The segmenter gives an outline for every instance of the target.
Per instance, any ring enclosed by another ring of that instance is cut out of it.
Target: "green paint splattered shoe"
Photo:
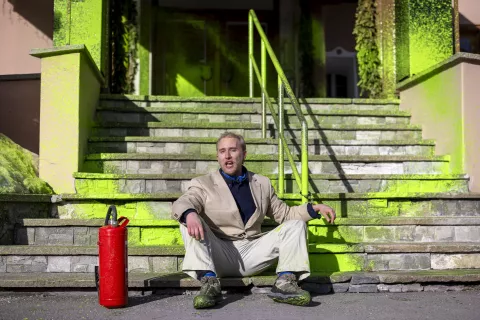
[[[298,286],[295,275],[293,274],[286,274],[277,278],[276,282],[272,288],[271,293],[266,295],[271,298],[276,302],[283,303],[300,306],[305,306],[309,304],[311,300],[311,296],[309,292],[302,289]]]
[[[213,306],[221,300],[221,288],[219,280],[215,277],[202,277],[201,280],[202,286],[198,295],[194,297],[193,303],[194,309],[199,309],[208,308]]]

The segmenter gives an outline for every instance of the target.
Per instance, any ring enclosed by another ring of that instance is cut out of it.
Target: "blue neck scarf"
[[[246,180],[247,180],[247,171],[243,166],[242,171],[242,175],[240,176],[233,176],[229,175],[226,173],[221,169],[220,168],[220,172],[224,178],[233,182],[241,184],[242,183]]]

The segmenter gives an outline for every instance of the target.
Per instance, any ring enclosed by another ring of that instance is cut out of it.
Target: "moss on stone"
[[[318,244],[325,243],[357,243],[363,241],[363,227],[346,226],[330,225],[319,226],[309,225],[308,229],[309,233],[309,242]],[[322,223],[326,223],[324,219],[317,219],[313,221],[319,221]],[[334,222],[338,225],[337,221]]]
[[[478,64],[480,60],[480,56],[477,54],[468,53],[464,52],[459,52],[447,58],[425,70],[411,77],[400,82],[396,87],[396,90],[403,91],[416,85],[450,68],[463,62]]]
[[[112,106],[108,105],[96,107],[98,111],[111,111],[131,113],[171,113],[194,114],[256,114],[260,112],[257,108],[247,107],[234,108],[217,106],[211,107],[201,105],[192,107],[187,107],[175,105],[169,105],[158,107],[145,107],[125,105],[125,106]],[[394,110],[364,110],[347,106],[343,106],[336,109],[326,110],[316,109],[308,111],[308,114],[331,116],[339,115],[366,116],[371,116],[382,117],[386,116],[395,117],[411,117],[410,113],[406,111]],[[285,113],[288,115],[296,115],[296,111],[288,109]]]
[[[452,21],[452,4],[450,0],[401,0],[396,3],[396,19],[397,29],[396,33],[397,63],[397,80],[419,73],[447,58],[452,55],[453,51],[452,32],[453,34]]]
[[[172,228],[142,228],[141,233],[141,243],[144,245],[183,245],[183,241],[178,226]]]
[[[152,122],[142,123],[112,122],[107,123],[98,123],[94,124],[94,127],[107,128],[170,128],[183,128],[206,129],[260,129],[262,125],[253,123],[226,122],[222,123],[208,122]]]
[[[324,253],[320,254],[310,254],[310,267],[313,272],[335,272],[358,271],[363,270],[365,261],[365,258],[363,254],[349,253],[341,253],[337,254],[329,253]]]
[[[44,203],[51,203],[52,201],[52,196],[50,195],[34,194],[1,194],[0,192],[0,202],[17,202],[22,203],[26,202],[29,203],[33,202]]]
[[[105,106],[97,107],[97,110],[104,110],[120,112],[143,113],[177,113],[188,114],[192,113],[209,114],[256,114],[257,110],[252,107],[248,107],[236,108],[216,106],[209,107],[203,106],[197,106],[189,108],[175,105],[171,106],[155,107],[122,106]]]
[[[352,243],[311,243],[308,248],[309,253],[362,253],[365,251],[362,244]]]
[[[261,98],[238,97],[218,96],[207,96],[191,97],[169,96],[143,95],[105,94],[100,95],[100,100],[117,100],[140,101],[177,102],[216,102],[220,103],[224,102],[245,103],[261,103]],[[351,103],[360,104],[400,104],[400,99],[359,99],[337,98],[307,98],[300,101],[300,105],[305,102],[309,104],[353,104]],[[290,104],[288,98],[284,103]],[[270,101],[275,102],[274,97]]]
[[[75,179],[75,188],[78,194],[84,194],[99,193],[106,194],[111,194],[120,193],[120,190],[118,180],[104,179]]]
[[[146,193],[138,194],[130,194],[126,193],[120,194],[100,194],[89,194],[85,195],[81,194],[66,194],[62,195],[62,199],[66,201],[75,200],[122,200],[126,201],[145,200],[174,200],[181,196],[181,193],[154,193],[144,194]]]
[[[81,180],[83,179],[96,180],[106,180],[129,179],[136,179],[155,180],[159,179],[178,180],[189,180],[202,175],[203,174],[174,174],[176,173],[170,174],[169,173],[163,174],[110,174],[94,173],[82,172],[74,173],[74,178]]]
[[[175,142],[198,143],[216,143],[217,138],[199,137],[151,137],[129,136],[123,137],[91,137],[88,141],[95,142]],[[327,145],[331,146],[338,145],[368,146],[372,145],[377,146],[387,146],[391,145],[394,146],[417,145],[435,146],[435,140],[420,140],[416,139],[402,140],[380,140],[376,141],[364,140],[354,140],[350,141],[340,140],[330,140],[326,143],[323,141],[316,141],[312,139],[307,142],[310,144]],[[246,138],[247,148],[249,144],[278,144],[278,140],[270,138],[265,139],[259,138]],[[290,145],[294,144],[298,145],[299,139],[287,139],[287,143]]]
[[[86,157],[86,160],[92,161],[93,160],[187,160],[191,161],[200,160],[211,160],[216,161],[216,154],[158,154],[136,153],[100,153],[96,154],[91,154]],[[449,156],[421,156],[403,155],[395,156],[373,155],[362,156],[354,155],[335,156],[336,161],[345,162],[424,162],[449,162]],[[248,162],[259,161],[263,161],[274,162],[278,160],[278,155],[274,154],[248,154],[246,161],[246,165],[249,169]],[[323,161],[330,162],[332,161],[331,156],[325,155],[309,155],[309,161]],[[294,160],[299,161],[301,157],[298,155],[293,155]],[[104,173],[116,173],[114,172],[110,172],[104,171]],[[90,172],[98,172],[97,170]],[[101,165],[96,166],[101,167]]]
[[[22,148],[4,135],[0,133],[0,193],[36,194],[53,194],[52,188],[44,181],[38,178],[38,170],[35,165],[32,155],[26,150]]]
[[[113,94],[102,94],[99,99],[106,100],[117,100],[140,101],[153,101],[164,102],[231,102],[250,103],[255,102],[260,103],[262,98],[235,97],[219,96],[197,96],[193,97],[171,96],[142,95],[135,95]]]

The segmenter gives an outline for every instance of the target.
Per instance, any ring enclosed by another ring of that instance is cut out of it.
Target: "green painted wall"
[[[87,55],[83,54],[80,57],[80,68],[79,73],[80,83],[79,110],[79,116],[78,123],[79,127],[78,148],[78,154],[79,158],[78,161],[81,169],[83,164],[85,155],[88,155],[88,140],[94,120],[96,108],[100,92],[100,84],[96,75],[92,70],[88,61],[90,59]]]
[[[326,97],[327,86],[326,75],[326,55],[325,30],[323,19],[321,16],[321,11],[319,7],[316,12],[312,15],[312,39],[313,51],[314,73],[313,77],[314,87],[314,97]]]
[[[153,16],[151,1],[149,0],[141,0],[140,4],[140,18],[138,21],[140,32],[139,31],[138,53],[140,73],[140,83],[139,94],[144,95],[150,95],[150,63],[151,41],[151,36],[153,24],[152,23],[152,14]]]
[[[98,68],[106,75],[106,71],[108,58],[107,53],[107,48],[108,6],[109,0],[85,0],[81,1],[71,0],[54,0],[54,35],[53,39],[55,47],[68,45],[83,44],[87,47]]]
[[[453,54],[454,45],[453,38],[453,26],[451,10],[451,0],[398,0],[396,3],[396,39],[397,81],[413,75],[425,70],[447,58]]]

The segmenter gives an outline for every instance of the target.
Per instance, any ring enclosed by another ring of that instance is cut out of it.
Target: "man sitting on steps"
[[[217,142],[217,157],[220,167],[218,171],[193,179],[189,188],[173,205],[172,216],[181,223],[180,228],[186,251],[183,263],[183,271],[192,277],[200,280],[202,284],[200,292],[194,299],[194,307],[198,309],[214,306],[221,298],[221,288],[217,277],[242,277],[260,273],[278,261],[276,272],[278,276],[269,296],[275,301],[297,305],[307,305],[311,300],[310,293],[297,286],[297,281],[309,277],[310,271],[306,237],[306,221],[321,217],[317,212],[324,216],[328,222],[333,223],[335,219],[334,209],[322,204],[307,204],[290,207],[277,197],[269,179],[258,174],[248,171],[243,165],[247,154],[245,142],[242,136],[228,132],[220,136]],[[267,233],[261,233],[261,225],[266,215],[281,225]]]

